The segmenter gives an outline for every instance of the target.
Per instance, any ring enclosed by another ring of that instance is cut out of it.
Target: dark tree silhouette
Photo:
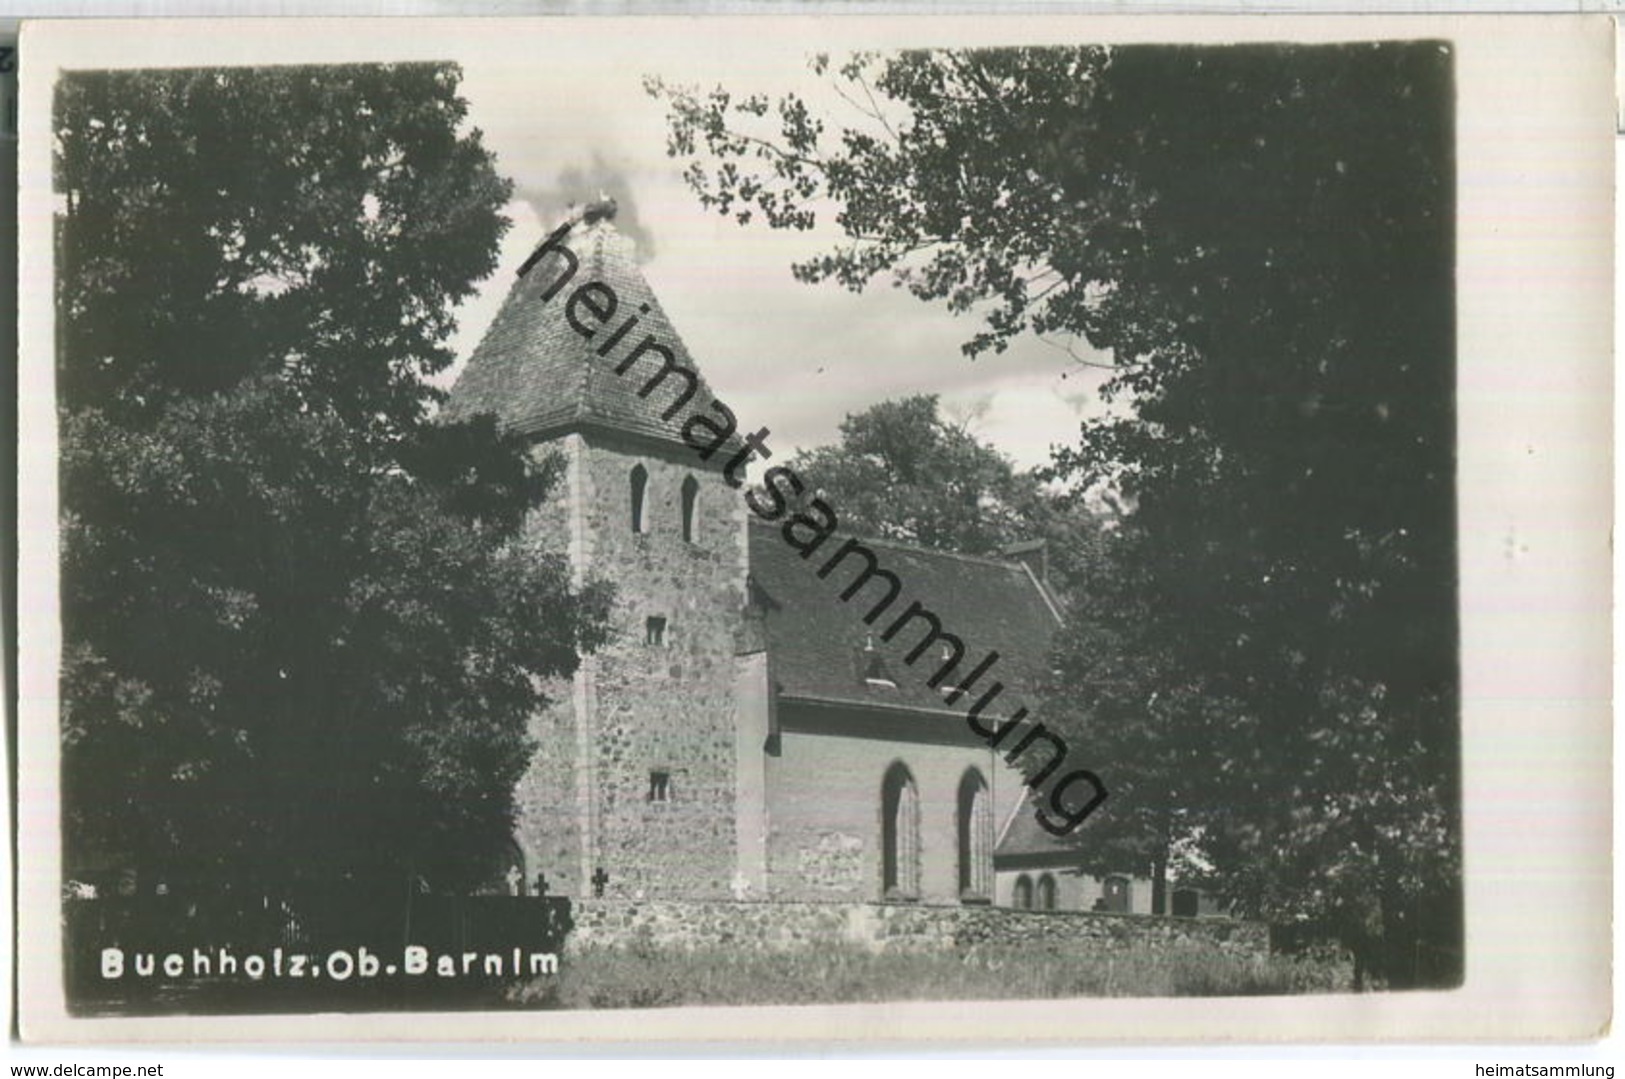
[[[471,884],[510,833],[514,784],[530,758],[527,718],[541,704],[540,680],[569,672],[599,634],[602,590],[572,591],[565,565],[532,549],[520,524],[551,483],[551,469],[487,422],[451,427],[429,422],[437,394],[422,379],[449,363],[450,306],[493,268],[509,188],[464,116],[456,69],[442,64],[64,74],[56,97],[64,668],[62,730],[67,871],[118,864],[182,888],[187,880],[277,891],[300,881],[419,876],[442,888]]]
[[[1023,332],[1088,344],[1111,358],[1113,415],[1084,425],[1078,446],[1056,457],[1054,475],[1119,502],[1123,512],[1100,564],[1111,580],[1077,593],[1051,708],[1086,743],[1110,748],[1130,780],[1082,834],[1110,835],[1111,856],[1163,857],[1174,830],[1194,841],[1214,870],[1212,881],[1252,915],[1335,922],[1370,968],[1394,985],[1451,983],[1461,976],[1454,444],[1452,61],[1446,44],[1416,42],[1330,46],[1048,48],[860,54],[837,66],[814,59],[859,112],[839,123],[802,100],[649,86],[669,102],[670,146],[702,203],[741,222],[808,230],[831,204],[846,242],[795,267],[800,278],[859,287],[887,275],[923,299],[984,317],[965,352],[998,351]]]

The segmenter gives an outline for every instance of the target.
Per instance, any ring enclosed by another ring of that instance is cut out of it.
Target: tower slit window
[[[631,531],[635,534],[645,533],[645,500],[648,477],[648,473],[645,467],[640,464],[632,469],[630,475],[630,517]]]
[[[689,476],[684,481],[681,488],[681,514],[682,536],[685,542],[694,542],[696,501],[700,486],[693,476]]]

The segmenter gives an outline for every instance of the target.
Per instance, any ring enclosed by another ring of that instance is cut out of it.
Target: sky
[[[733,406],[745,428],[769,427],[775,448],[807,448],[836,441],[843,417],[888,399],[920,392],[941,393],[944,412],[1025,467],[1047,463],[1052,444],[1075,445],[1082,415],[1097,408],[1102,371],[1080,365],[1057,346],[1028,336],[1004,353],[970,360],[959,349],[981,326],[980,315],[953,316],[942,304],[928,304],[880,279],[859,295],[832,283],[808,285],[791,278],[791,263],[830,248],[840,236],[832,224],[809,233],[779,233],[757,224],[744,227],[704,209],[681,178],[682,162],[667,157],[664,105],[643,91],[643,76],[656,74],[671,83],[781,92],[792,87],[828,107],[832,119],[859,117],[805,68],[812,50],[791,44],[747,59],[640,50],[631,62],[612,56],[565,71],[535,55],[483,49],[461,58],[470,117],[496,155],[498,170],[515,181],[515,198],[506,211],[515,223],[503,244],[498,270],[458,312],[457,355],[466,360],[496,312],[517,267],[570,206],[608,193],[619,201],[617,225],[636,240],[645,273],[713,389]]]

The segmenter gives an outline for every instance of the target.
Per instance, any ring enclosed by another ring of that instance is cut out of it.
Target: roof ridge
[[[936,556],[977,563],[1018,571],[1025,569],[1025,564],[1018,560],[971,554],[946,550],[889,538],[869,536],[837,529],[830,535],[859,540],[865,543],[923,555]],[[774,522],[764,521],[754,517],[749,520],[752,525],[768,528],[778,527]]]

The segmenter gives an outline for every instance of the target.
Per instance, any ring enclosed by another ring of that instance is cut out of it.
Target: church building
[[[723,452],[704,459],[671,416],[673,390],[691,390],[698,403],[715,399],[613,220],[613,204],[594,204],[574,221],[565,252],[540,250],[527,263],[444,406],[448,419],[493,412],[503,427],[533,439],[534,453],[562,455],[562,481],[528,526],[538,543],[567,557],[576,583],[605,579],[617,588],[610,639],[566,681],[549,687],[550,706],[532,721],[538,752],[517,793],[519,817],[511,855],[526,892],[543,875],[552,894],[633,899],[736,899],[859,902],[994,903],[996,829],[1027,803],[1023,779],[950,704],[948,686],[930,685],[931,663],[910,664],[922,634],[910,631],[888,640],[865,616],[876,594],[856,557],[829,576],[824,558],[809,560],[746,505],[749,490],[730,483]],[[1000,561],[865,539],[862,546],[948,624],[975,638],[977,652],[997,651],[1008,702],[1030,703],[1062,615],[1044,583],[1041,549]],[[610,334],[609,309],[637,312],[636,332],[653,358],[697,374],[689,387],[621,369],[606,357],[629,324]],[[591,280],[606,288],[581,300],[578,285]]]

